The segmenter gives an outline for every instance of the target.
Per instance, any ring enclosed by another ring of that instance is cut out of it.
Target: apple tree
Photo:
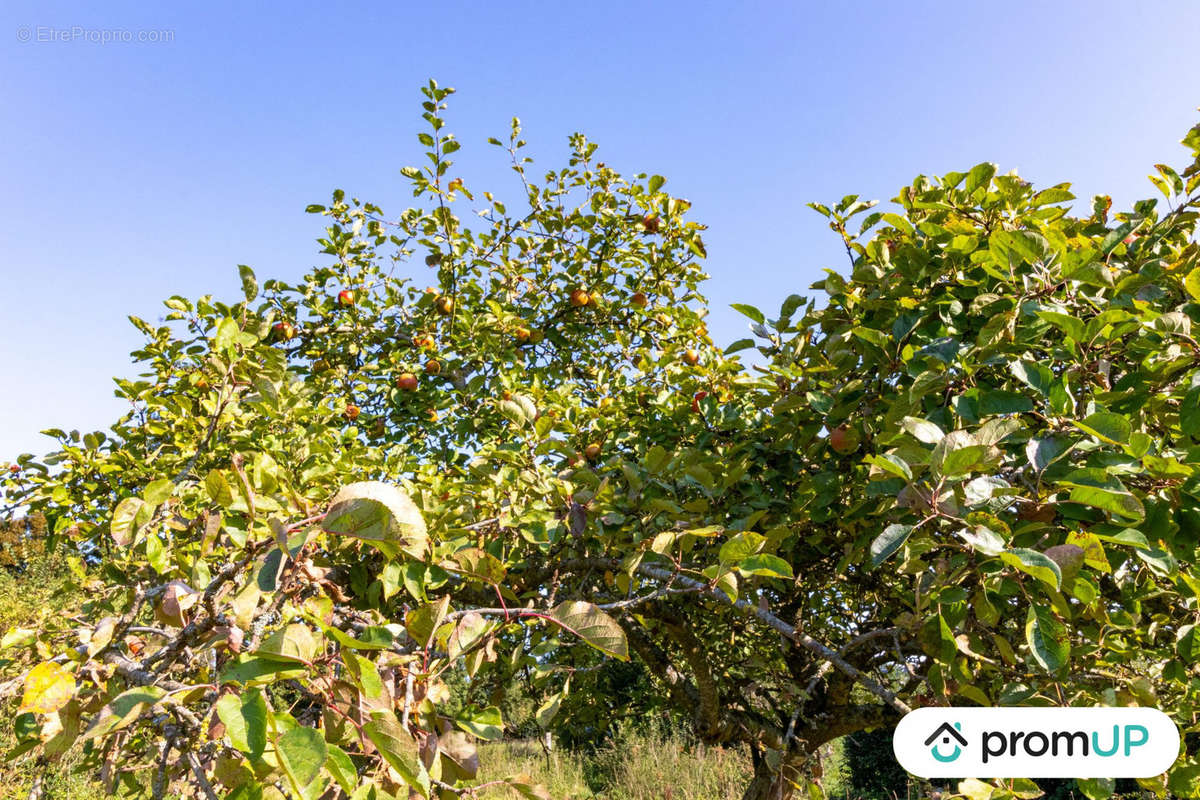
[[[425,163],[404,170],[417,204],[395,216],[341,192],[308,210],[324,218],[323,263],[294,285],[241,270],[242,300],[170,298],[161,325],[131,318],[146,336],[139,376],[116,383],[132,410],[105,433],[52,432],[60,447],[44,460],[25,456],[5,481],[7,503],[45,514],[56,535],[97,548],[101,563],[86,576],[88,623],[8,632],[3,643],[22,668],[15,758],[55,759],[75,747],[112,787],[146,774],[152,797],[180,786],[201,797],[458,797],[504,783],[528,798],[546,795],[526,777],[479,775],[475,741],[503,736],[502,692],[519,671],[543,692],[538,724],[550,729],[623,707],[671,712],[705,742],[746,745],[756,764],[746,800],[818,790],[817,748],[840,735],[885,726],[918,704],[1158,704],[1193,731],[1200,450],[1200,361],[1190,325],[1200,317],[1200,261],[1194,241],[1200,161],[1179,172],[1160,165],[1153,180],[1166,197],[1114,214],[1106,197],[1077,216],[1067,184],[1039,190],[989,164],[904,187],[887,214],[853,196],[817,209],[845,243],[849,272],[826,271],[822,300],[789,295],[775,317],[741,304],[754,336],[718,350],[704,327],[702,228],[656,176],[623,177],[595,158],[595,145],[574,135],[566,167],[536,175],[515,120],[506,140],[491,140],[512,162],[520,204],[469,187],[452,169],[459,141],[443,127],[447,87],[424,87]],[[1188,751],[1172,773],[1144,784],[1185,795],[1200,789],[1200,760]],[[654,690],[612,695],[613,662],[640,664]],[[1029,787],[965,784],[964,793],[1001,800]],[[451,685],[489,687],[485,702],[457,703]],[[1080,787],[1092,798],[1112,791],[1099,780]],[[1200,157],[1200,127],[1184,141]]]

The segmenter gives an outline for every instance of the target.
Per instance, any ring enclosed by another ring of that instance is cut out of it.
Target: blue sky
[[[156,319],[170,294],[238,296],[237,263],[250,264],[261,277],[296,278],[316,262],[320,219],[302,212],[337,187],[396,211],[411,201],[397,170],[420,159],[418,88],[429,76],[456,87],[449,124],[465,145],[456,158],[469,186],[517,198],[510,172],[485,137],[504,134],[513,114],[522,118],[533,155],[547,167],[564,158],[567,134],[578,129],[600,144],[601,158],[619,171],[663,173],[672,191],[693,201],[694,218],[707,223],[713,334],[720,343],[741,337],[745,322],[727,304],[746,301],[773,311],[789,292],[804,292],[823,267],[846,268],[841,245],[806,204],[852,193],[887,201],[917,173],[936,174],[990,160],[1042,185],[1074,180],[1079,197],[1111,192],[1119,208],[1153,192],[1145,177],[1154,161],[1182,162],[1181,135],[1200,118],[1195,61],[1200,22],[1197,0],[1129,2],[637,2],[399,2],[370,4],[78,3],[7,1],[0,10],[0,279],[0,370],[0,460],[47,449],[46,427],[101,429],[123,411],[109,378],[134,372],[127,354],[141,342],[126,315]],[[171,41],[153,43],[87,41],[105,31],[171,31]]]

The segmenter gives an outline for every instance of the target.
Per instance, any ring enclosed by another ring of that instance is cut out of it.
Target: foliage
[[[888,800],[899,794],[906,797],[910,794],[904,790],[909,781],[908,775],[896,760],[892,750],[892,728],[879,728],[874,730],[854,732],[843,739],[844,757],[848,773],[848,787],[856,798],[867,800]]]
[[[458,796],[505,784],[530,797],[546,796],[527,777],[479,774],[475,741],[503,736],[502,696],[455,708],[446,677],[526,674],[543,699],[535,718],[549,729],[620,707],[685,715],[701,743],[747,745],[754,768],[744,798],[785,797],[813,776],[819,747],[843,735],[888,724],[914,704],[1156,703],[1193,730],[1196,581],[1200,392],[1193,319],[1200,320],[1200,267],[1193,242],[1200,168],[1157,168],[1168,211],[1147,200],[1118,215],[1099,197],[1086,217],[1071,216],[1066,184],[1039,191],[988,164],[903,188],[890,214],[852,196],[816,209],[844,239],[852,270],[819,281],[828,302],[789,296],[775,318],[742,304],[755,337],[716,350],[703,324],[701,228],[658,176],[625,178],[595,159],[595,146],[573,135],[568,165],[535,179],[515,120],[505,148],[523,189],[520,211],[449,176],[458,141],[444,130],[445,88],[425,86],[427,165],[403,170],[420,205],[393,217],[340,191],[323,207],[325,264],[294,286],[241,270],[244,301],[169,299],[166,325],[132,320],[147,335],[138,379],[117,381],[133,410],[107,433],[56,432],[61,450],[40,461],[24,456],[6,485],[10,501],[47,514],[57,535],[102,549],[102,578],[90,588],[84,628],[57,619],[12,642],[61,667],[27,683],[14,752],[51,760],[78,749],[96,766],[117,752],[123,774],[148,767],[156,797],[175,779],[236,798]],[[636,659],[654,681],[633,680],[625,697],[594,696],[611,660]],[[1190,793],[1200,768],[1189,753],[1174,772],[1144,785]],[[424,292],[393,273],[414,259],[429,266],[434,284]],[[456,210],[478,202],[479,228],[467,227]],[[1200,156],[1200,126],[1184,142]]]
[[[38,513],[29,516],[0,520],[0,566],[16,573],[23,571],[30,562],[38,561],[45,555],[48,536],[47,521],[43,514]]]

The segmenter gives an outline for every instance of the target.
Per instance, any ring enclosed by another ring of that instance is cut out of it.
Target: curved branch
[[[837,651],[798,630],[767,610],[751,604],[742,599],[732,600],[722,591],[713,586],[666,569],[642,563],[634,570],[642,576],[684,588],[695,590],[697,595],[737,609],[757,619],[799,646],[821,659],[828,662],[893,708],[907,714],[912,709],[896,695],[843,658]],[[562,567],[577,566],[600,566],[612,569],[621,569],[622,565],[619,559],[594,558],[573,560],[563,563]]]

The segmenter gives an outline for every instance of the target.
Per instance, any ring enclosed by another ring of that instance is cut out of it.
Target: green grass
[[[14,626],[37,628],[44,620],[61,619],[77,614],[84,596],[72,582],[65,559],[48,554],[32,559],[20,575],[6,568],[0,570],[0,635]],[[10,764],[2,758],[16,743],[11,723],[16,715],[20,698],[18,693],[0,700],[0,800],[25,800],[36,775],[43,774],[43,800],[97,800],[105,796],[100,787],[88,775],[75,772],[81,754],[75,749],[55,765],[40,765],[28,758]],[[19,677],[29,665],[28,659],[14,660],[11,653],[0,653],[0,683]]]
[[[737,800],[752,774],[749,756],[745,750],[704,746],[681,733],[653,729],[640,732],[625,728],[606,744],[589,753],[559,750],[546,754],[538,741],[509,741],[481,744],[480,749],[481,773],[489,777],[500,777],[524,773],[545,785],[552,797],[572,800]],[[482,796],[495,800],[518,795],[500,789]]]

